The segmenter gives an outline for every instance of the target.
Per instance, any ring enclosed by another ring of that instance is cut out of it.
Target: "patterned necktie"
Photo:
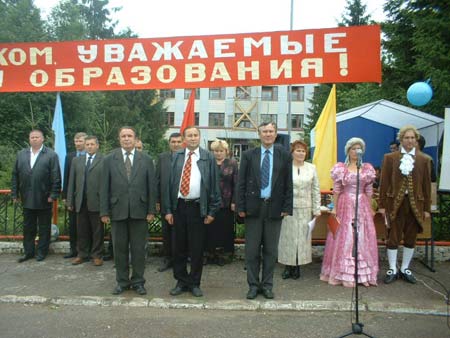
[[[191,156],[194,152],[189,152],[187,161],[186,162],[184,166],[182,178],[180,187],[180,191],[183,196],[187,196],[189,193],[190,187],[191,167],[192,166],[191,161]]]
[[[269,150],[266,150],[265,153],[262,164],[261,169],[261,188],[264,189],[269,185],[270,157],[269,159],[270,154]]]
[[[128,180],[130,179],[131,174],[132,166],[130,158],[131,153],[130,152],[126,152],[126,156],[125,163],[126,172]]]

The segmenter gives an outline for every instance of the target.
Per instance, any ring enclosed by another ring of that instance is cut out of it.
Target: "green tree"
[[[450,88],[450,1],[446,0],[417,0],[411,1],[391,0],[385,4],[384,10],[388,20],[382,25],[385,38],[383,42],[386,67],[383,73],[385,80],[382,86],[386,88],[385,92],[389,92],[389,89],[394,89],[398,96],[392,100],[398,103],[409,105],[406,99],[406,89],[415,82],[430,79],[434,92],[433,99],[426,106],[418,108],[443,117],[443,107],[449,104],[448,95]]]
[[[343,83],[341,84],[337,84],[336,89],[337,112],[341,111],[373,101],[374,96],[370,89],[375,89],[374,85]],[[347,26],[366,25],[372,23],[371,16],[366,13],[367,6],[360,0],[347,0],[344,12],[338,25],[342,27]],[[311,106],[309,119],[305,124],[305,134],[307,139],[309,139],[310,132],[314,127],[328,98],[332,86],[328,84],[322,84],[317,87],[312,98],[310,100]]]

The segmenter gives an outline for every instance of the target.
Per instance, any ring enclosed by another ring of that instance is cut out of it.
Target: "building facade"
[[[201,146],[209,149],[209,144],[216,138],[227,140],[231,146],[235,157],[239,158],[241,152],[252,146],[258,138],[257,127],[262,121],[275,121],[279,129],[279,134],[288,134],[288,127],[291,123],[291,141],[302,138],[304,124],[309,115],[309,100],[313,94],[315,85],[292,85],[291,104],[291,118],[288,122],[289,101],[288,96],[288,85],[283,86],[271,86],[204,88],[196,89],[195,112],[195,123],[201,131]],[[182,123],[184,112],[192,89],[169,89],[160,91],[160,98],[165,100],[165,106],[167,110],[167,123],[169,127],[166,136],[178,131]]]

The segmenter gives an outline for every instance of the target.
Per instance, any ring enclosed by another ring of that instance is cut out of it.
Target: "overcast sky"
[[[142,38],[202,35],[210,35],[232,33],[243,33],[290,30],[290,10],[291,0],[155,0],[109,0],[111,7],[121,6],[122,10],[113,17],[119,21],[119,28],[129,27]],[[294,0],[293,30],[336,27],[344,10],[346,0]],[[382,20],[384,16],[382,7],[385,0],[366,0],[367,12],[375,20]],[[58,0],[34,0],[35,4],[41,9],[44,15],[48,14],[53,6],[59,2]]]

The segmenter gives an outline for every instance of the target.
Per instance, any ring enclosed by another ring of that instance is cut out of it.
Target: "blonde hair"
[[[229,147],[227,142],[223,140],[217,139],[216,139],[211,143],[210,147],[212,151],[214,151],[222,148],[223,149],[228,153],[229,151]]]
[[[416,140],[419,140],[420,136],[420,134],[415,126],[411,125],[406,125],[400,129],[397,135],[397,139],[400,143],[404,137],[405,133],[408,131],[413,131],[415,135]]]
[[[357,137],[353,137],[348,140],[345,146],[345,152],[346,156],[345,163],[348,164],[350,163],[349,157],[348,155],[349,151],[354,145],[358,144],[361,146],[362,154],[366,153],[365,152],[366,147],[365,143],[363,139]]]

